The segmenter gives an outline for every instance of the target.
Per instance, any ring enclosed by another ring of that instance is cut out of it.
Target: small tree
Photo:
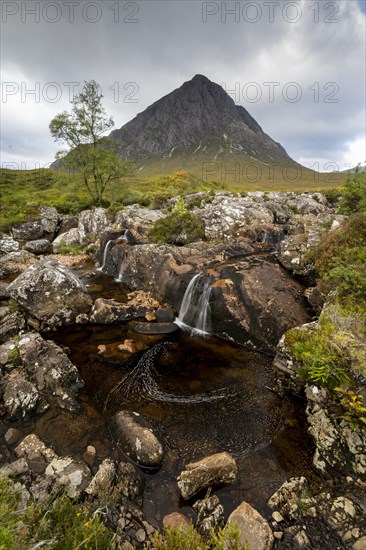
[[[51,121],[49,126],[51,134],[56,141],[67,145],[69,149],[57,153],[57,158],[62,160],[62,166],[67,169],[79,172],[95,206],[101,205],[108,185],[112,182],[131,172],[132,165],[128,162],[122,163],[116,153],[114,143],[108,138],[102,135],[114,126],[113,117],[108,117],[101,102],[103,96],[99,85],[94,81],[86,82],[82,92],[74,97],[71,102],[73,106],[71,113],[65,111],[55,116]]]

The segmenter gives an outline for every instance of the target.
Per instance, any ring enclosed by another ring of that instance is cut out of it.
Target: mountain
[[[124,159],[129,159],[135,162],[141,175],[151,175],[161,173],[170,173],[176,170],[188,170],[199,175],[205,162],[207,168],[211,162],[211,173],[215,165],[225,164],[227,171],[238,162],[254,165],[258,164],[267,166],[273,163],[299,165],[292,160],[281,145],[268,136],[245,108],[236,104],[221,86],[198,74],[177,89],[155,102],[129,122],[119,129],[112,132],[109,137],[117,144],[119,155]]]

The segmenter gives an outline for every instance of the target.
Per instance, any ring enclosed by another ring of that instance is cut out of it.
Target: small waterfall
[[[178,317],[175,322],[182,328],[191,330],[192,334],[207,335],[211,334],[211,308],[209,303],[211,291],[210,281],[207,275],[201,273],[194,276],[190,282],[185,292]]]
[[[103,255],[103,261],[102,266],[96,271],[104,271],[106,264],[107,260],[107,256],[110,248],[114,241],[115,240],[109,240],[106,244]]]
[[[108,254],[112,244],[113,243],[120,241],[128,242],[128,234],[129,230],[127,229],[121,236],[116,239],[112,240],[110,240],[106,243],[103,254],[103,261],[101,267],[96,271],[101,271],[103,272],[106,266]]]

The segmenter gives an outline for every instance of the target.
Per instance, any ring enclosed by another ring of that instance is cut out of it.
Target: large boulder
[[[94,240],[98,237],[105,231],[112,228],[112,225],[110,221],[107,216],[106,210],[103,208],[94,208],[96,209],[83,211],[79,214],[78,223],[78,228],[80,243],[81,244],[86,241]]]
[[[0,257],[0,278],[6,277],[8,275],[21,273],[28,269],[32,265],[37,262],[37,257],[29,252],[22,250],[11,252]]]
[[[243,545],[247,545],[248,550],[269,550],[272,548],[274,541],[272,531],[268,523],[250,504],[243,502],[240,506],[233,511],[229,517],[228,521],[228,525],[235,524],[235,525],[239,532],[239,543]]]
[[[236,480],[237,474],[237,466],[235,461],[228,453],[224,452],[206,457],[196,462],[188,464],[178,477],[178,484],[182,497],[187,500],[201,491],[209,487],[229,484]]]
[[[147,208],[141,207],[138,205],[132,205],[125,208],[125,209],[117,213],[115,217],[115,225],[125,229],[133,229],[141,233],[145,233],[160,219],[161,219],[167,216],[160,210],[151,210]]]
[[[59,220],[59,216],[57,210],[52,207],[40,206],[34,216],[37,218],[33,221],[17,223],[12,228],[12,235],[15,240],[22,244],[32,240],[45,239],[52,241],[57,231]]]
[[[42,404],[53,404],[65,409],[77,412],[80,408],[75,398],[79,389],[84,385],[76,367],[72,364],[64,352],[54,342],[44,340],[39,333],[30,332],[25,334],[18,340],[11,340],[0,346],[0,365],[10,372],[9,376],[4,377],[4,382],[9,385],[6,389],[9,403],[8,409],[12,411],[15,405],[18,416],[25,416],[28,412],[32,402],[32,409],[37,405],[38,398],[42,398]],[[17,402],[13,401],[17,395]],[[18,367],[14,371],[14,366]],[[9,399],[12,399],[13,405]]]
[[[112,419],[110,426],[112,435],[117,443],[126,454],[140,466],[148,468],[156,468],[160,466],[163,459],[163,448],[161,444],[146,421],[137,413],[133,413],[126,411],[119,411]]]
[[[48,253],[52,252],[52,246],[50,241],[46,239],[37,239],[39,240],[35,240],[29,241],[25,244],[24,249],[29,252],[36,255],[48,254]]]
[[[75,274],[58,261],[45,259],[38,262],[11,283],[8,288],[10,296],[28,310],[31,315],[49,327],[73,323],[79,314],[88,313],[93,302],[87,293],[86,288],[76,276]]]

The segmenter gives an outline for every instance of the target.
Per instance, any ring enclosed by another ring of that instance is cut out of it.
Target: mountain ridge
[[[152,165],[161,165],[161,171],[185,169],[190,170],[195,163],[239,160],[248,162],[252,160],[264,163],[290,163],[300,166],[289,156],[284,148],[263,131],[261,127],[245,108],[236,104],[221,86],[211,81],[203,75],[197,74],[192,79],[185,82],[178,88],[156,101],[119,129],[112,131],[109,137],[116,143],[118,152],[121,158],[131,160],[136,163],[140,172],[147,172]]]

